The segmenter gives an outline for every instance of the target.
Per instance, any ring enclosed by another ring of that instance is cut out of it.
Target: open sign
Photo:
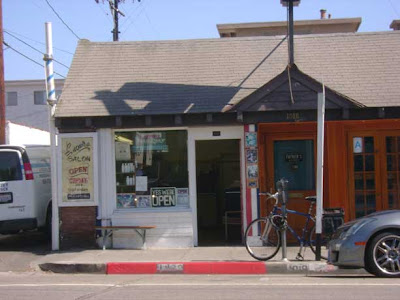
[[[174,187],[161,187],[157,188],[151,188],[151,206],[154,207],[171,207],[176,206],[177,199],[176,194],[176,188]]]

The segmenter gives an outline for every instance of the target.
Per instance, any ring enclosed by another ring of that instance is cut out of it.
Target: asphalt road
[[[352,299],[399,299],[400,291],[400,279],[381,279],[369,276],[361,277],[341,277],[323,276],[315,277],[293,276],[249,276],[227,275],[222,276],[154,275],[139,276],[135,275],[116,276],[106,275],[62,275],[24,272],[26,273],[0,273],[0,299],[55,299],[59,300],[68,299],[164,299],[258,299]]]
[[[0,235],[0,272],[5,272],[9,271],[16,272],[32,271],[31,262],[51,251],[51,245],[43,233],[36,231],[31,231],[29,232],[25,232],[13,235]]]

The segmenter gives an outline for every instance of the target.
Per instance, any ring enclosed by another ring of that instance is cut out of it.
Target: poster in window
[[[137,207],[140,208],[147,208],[151,207],[151,203],[150,199],[151,199],[150,195],[137,195]]]
[[[95,202],[94,193],[94,164],[93,137],[72,137],[68,138],[61,138],[61,150],[62,194],[62,203],[68,203]]]
[[[189,189],[187,188],[178,188],[176,189],[177,195],[177,205],[180,206],[189,206]]]
[[[115,156],[117,161],[125,161],[123,160],[130,161],[131,159],[131,157],[130,144],[122,142],[115,142]]]
[[[132,208],[136,207],[135,194],[129,193],[120,193],[118,194],[117,195],[117,208]]]

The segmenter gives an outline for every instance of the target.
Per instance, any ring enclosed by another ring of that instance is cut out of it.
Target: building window
[[[46,91],[34,91],[34,104],[37,105],[46,105]]]
[[[18,105],[17,96],[17,92],[7,92],[6,95],[6,105],[9,106],[16,106]]]
[[[188,175],[187,154],[187,132],[182,130],[176,131],[148,131],[115,132],[116,185],[117,197],[117,208],[121,209],[126,208],[154,208],[177,207],[189,207]]]

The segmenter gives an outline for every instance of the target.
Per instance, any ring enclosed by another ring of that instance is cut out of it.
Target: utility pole
[[[111,12],[113,19],[114,27],[112,31],[111,32],[113,35],[113,41],[118,41],[119,39],[119,15],[124,16],[125,18],[125,14],[120,11],[118,7],[118,4],[121,2],[125,2],[125,0],[95,0],[96,3],[108,1]],[[137,0],[137,2],[140,2],[142,0]],[[131,1],[134,2],[134,0]]]
[[[5,133],[6,120],[5,109],[5,95],[4,74],[4,65],[3,44],[3,33],[2,12],[2,0],[0,0],[0,144],[5,144],[6,140]]]
[[[109,0],[110,9],[112,14],[113,14],[114,24],[114,29],[112,30],[113,36],[113,41],[118,41],[119,39],[119,33],[118,19],[120,13],[122,16],[126,16],[118,9],[118,4],[120,0],[114,0],[114,4],[112,1],[113,0]]]

